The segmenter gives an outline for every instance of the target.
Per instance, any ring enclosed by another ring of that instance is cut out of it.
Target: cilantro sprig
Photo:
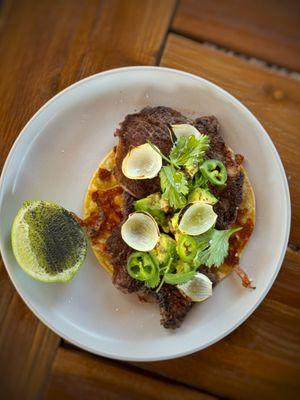
[[[229,240],[230,236],[243,228],[237,227],[225,230],[220,230],[212,229],[202,235],[198,236],[198,253],[196,259],[197,264],[201,265],[205,265],[209,268],[213,266],[218,267],[223,264],[224,260],[228,253],[229,244]]]
[[[174,259],[175,258],[170,258],[170,259],[166,266],[161,268],[160,272],[162,276],[160,283],[155,292],[159,292],[164,283],[175,285],[182,284],[193,278],[195,276],[196,272],[194,268],[190,267],[188,271],[180,271],[178,267],[178,260]]]
[[[180,137],[173,146],[168,158],[154,144],[149,141],[148,142],[156,152],[158,152],[161,156],[169,165],[163,166],[159,175],[162,194],[162,198],[168,202],[170,206],[176,210],[185,206],[187,202],[186,196],[188,193],[192,182],[188,182],[187,176],[193,177],[198,170],[200,165],[203,161],[203,157],[209,146],[209,136],[201,134],[198,138],[193,135],[186,137]]]
[[[185,206],[187,202],[186,196],[189,192],[188,183],[184,173],[180,171],[175,169],[173,165],[169,165],[167,166],[163,166],[159,174],[160,178],[160,182],[162,193],[162,197],[169,202],[170,206],[175,209],[179,209]]]
[[[171,161],[175,166],[184,168],[190,176],[193,176],[195,172],[197,172],[199,166],[203,161],[203,157],[205,153],[209,147],[209,136],[201,134],[199,138],[192,135],[188,137],[180,137],[175,144],[172,149],[170,153],[169,157]]]

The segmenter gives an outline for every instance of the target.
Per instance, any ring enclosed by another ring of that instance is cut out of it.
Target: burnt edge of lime
[[[20,209],[26,209],[23,220],[28,228],[28,235],[29,245],[37,261],[39,272],[33,271],[31,275],[37,279],[47,281],[56,281],[54,277],[59,277],[57,281],[67,281],[71,279],[81,266],[86,255],[87,249],[87,241],[84,231],[79,223],[69,211],[57,204],[45,201],[25,201]],[[22,265],[22,260],[18,260],[19,264],[26,272],[30,273],[30,267]]]

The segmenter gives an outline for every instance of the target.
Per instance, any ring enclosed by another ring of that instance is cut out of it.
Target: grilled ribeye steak
[[[233,153],[225,143],[220,132],[220,126],[215,116],[197,118],[193,121],[189,120],[178,112],[168,107],[147,107],[139,113],[128,115],[114,134],[119,138],[116,154],[115,174],[119,184],[125,189],[123,210],[124,220],[132,210],[135,198],[142,198],[160,190],[159,178],[143,180],[134,180],[126,178],[122,172],[122,161],[131,148],[145,143],[149,140],[159,148],[163,154],[168,155],[172,147],[169,125],[187,123],[193,124],[200,132],[209,136],[210,140],[210,148],[207,153],[207,157],[217,159],[224,163],[228,171],[228,181],[224,188],[211,187],[212,192],[220,199],[214,208],[218,216],[216,227],[220,229],[227,229],[235,222],[237,209],[242,201],[243,174],[240,170],[240,163]],[[185,316],[192,307],[192,302],[186,299],[175,286],[164,284],[158,293],[148,288],[142,283],[129,276],[126,266],[128,257],[134,251],[122,240],[120,228],[115,228],[106,243],[107,250],[110,255],[112,264],[114,268],[113,283],[122,291],[128,293],[137,293],[141,298],[149,297],[160,305],[161,323],[165,328],[176,328],[180,326]],[[205,272],[215,284],[214,275],[212,271]]]

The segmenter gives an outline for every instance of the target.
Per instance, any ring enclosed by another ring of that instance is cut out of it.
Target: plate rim
[[[274,269],[272,277],[256,302],[244,316],[235,324],[230,329],[226,329],[210,341],[205,344],[200,345],[184,351],[177,351],[169,355],[158,356],[125,356],[110,352],[100,351],[90,346],[83,344],[64,333],[47,321],[21,292],[16,281],[13,277],[8,267],[9,263],[7,259],[3,256],[5,246],[0,234],[0,252],[7,272],[17,292],[31,312],[45,325],[60,337],[80,348],[94,354],[113,359],[125,361],[146,362],[160,361],[178,358],[197,352],[212,345],[221,340],[240,326],[257,308],[262,302],[268,293],[274,282],[280,270],[287,249],[291,223],[291,205],[289,188],[287,179],[283,164],[275,146],[269,135],[263,126],[253,113],[239,100],[229,92],[211,81],[195,74],[173,68],[156,66],[128,66],[126,67],[114,68],[91,75],[73,83],[52,97],[36,111],[25,125],[16,138],[8,154],[1,173],[0,180],[0,209],[2,205],[5,177],[11,161],[14,152],[18,145],[21,138],[26,132],[35,119],[52,103],[69,91],[83,84],[88,81],[107,75],[115,74],[129,71],[146,70],[171,72],[191,78],[207,84],[221,92],[235,102],[260,128],[264,134],[272,150],[278,164],[286,198],[286,209],[287,215],[285,236],[280,256],[276,266]]]

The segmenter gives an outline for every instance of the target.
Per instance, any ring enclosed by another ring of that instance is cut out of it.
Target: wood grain
[[[60,90],[79,79],[103,70],[127,65],[154,64],[160,51],[173,11],[175,0],[166,0],[159,2],[148,0],[141,2],[137,0],[129,0],[125,2],[121,0],[89,0],[85,2],[78,0],[53,1],[45,0],[37,2],[33,0],[27,0],[20,2],[15,1],[7,4],[3,13],[0,28],[1,39],[0,44],[0,70],[2,78],[0,84],[0,95],[2,100],[0,106],[0,118],[2,127],[1,166],[17,134],[28,119],[42,104]]]
[[[155,371],[168,377],[205,390],[225,398],[236,399],[297,399],[300,391],[298,382],[299,374],[299,368],[293,368],[283,360],[263,354],[257,353],[253,350],[231,344],[225,341],[222,341],[213,346],[191,356],[172,362],[163,362],[153,365],[144,365],[144,368]]]
[[[57,352],[53,367],[51,377],[45,399],[52,400],[52,399],[61,400],[101,399],[112,400],[120,399],[125,400],[153,399],[170,400],[207,400],[216,398],[186,387],[182,385],[158,378],[155,376],[147,375],[138,370],[134,370],[126,365],[96,357],[79,351],[61,348]]]
[[[269,62],[295,70],[300,70],[300,2],[296,0],[288,0],[284,1],[278,0],[225,0],[181,0],[172,27],[174,31],[199,40],[206,40],[236,51],[265,60]]]
[[[0,330],[0,379],[1,395],[5,399],[35,399],[40,395],[48,375],[55,353],[60,341],[59,337],[43,325],[27,308],[15,291],[3,272],[3,265],[1,265],[1,290],[0,315],[1,319]]]
[[[273,285],[268,297],[284,304],[295,308],[300,309],[300,284],[299,286],[300,278],[300,253],[289,249],[288,248],[283,265]]]
[[[140,399],[142,394],[144,399],[207,399],[212,397],[201,392],[206,391],[218,396],[241,399],[264,398],[295,398],[299,396],[300,355],[299,275],[300,255],[296,252],[288,251],[282,270],[268,297],[255,313],[243,325],[224,340],[197,354],[177,360],[136,365],[151,372],[146,373],[131,366],[95,357],[83,352],[62,348],[56,351],[60,339],[34,317],[13,289],[2,264],[0,264],[0,369],[1,396],[11,399],[36,399],[43,393],[53,359],[54,361],[46,397],[62,399],[102,398],[109,399]],[[9,149],[21,128],[33,113],[58,91],[79,79],[102,70],[121,66],[141,64],[155,64],[159,58],[175,5],[175,0],[155,1],[123,0],[61,0],[21,1],[5,0],[0,7],[0,128],[0,169],[3,164]],[[272,137],[283,159],[290,181],[294,211],[291,242],[300,245],[299,158],[297,154],[299,143],[299,83],[204,47],[190,40],[170,35],[162,60],[162,64],[197,73],[223,86],[244,102],[261,120]],[[294,66],[299,64],[295,55],[299,45],[293,42],[294,26],[286,27],[287,10],[280,11],[285,27],[275,31],[269,23],[275,17],[263,15],[258,27],[251,27],[257,5],[256,0],[250,8],[246,22],[241,18],[237,37],[247,45],[252,54],[266,54],[267,61],[280,54],[283,61],[280,65]],[[197,5],[194,1],[189,21],[182,19],[187,35],[199,30]],[[224,11],[225,25],[215,23],[213,31],[228,37],[235,36],[224,28],[229,18]],[[264,47],[264,53],[254,53],[251,35]],[[182,11],[188,2],[183,1],[174,22],[174,30],[183,15]],[[268,26],[270,41],[260,26]],[[284,50],[280,37],[286,37],[286,54]],[[206,16],[202,26],[210,27],[211,23]],[[279,48],[274,51],[274,39]],[[237,31],[235,22],[230,24]],[[246,32],[250,25],[250,35]],[[157,374],[165,376],[162,380]]]
[[[267,297],[262,304],[246,322],[226,338],[214,345],[190,356],[170,361],[150,363],[135,363],[135,365],[197,388],[201,389],[218,396],[235,399],[295,399],[300,393],[300,300],[299,277],[300,253],[288,251],[278,279]]]
[[[105,0],[59,0],[55,1],[45,0],[38,1],[33,0],[9,1],[5,0],[1,5],[0,12],[0,96],[1,100],[0,105],[0,170],[3,165],[11,145],[24,125],[37,109],[60,90],[77,80],[91,74],[110,68],[128,65],[155,63],[165,36],[176,0],[167,0],[159,3],[154,0],[139,1]],[[10,399],[35,399],[40,394],[59,341],[58,337],[51,332],[28,310],[14,290],[1,263],[0,268],[0,287],[1,291],[0,304],[0,373],[1,395]]]
[[[162,59],[161,65],[177,68],[199,75],[221,86],[242,101],[254,114],[264,126],[274,142],[283,162],[288,180],[290,189],[292,206],[292,222],[290,242],[296,245],[300,245],[300,186],[299,182],[300,170],[300,158],[298,154],[300,143],[299,127],[300,123],[300,82],[280,75],[264,68],[258,67],[247,62],[213,49],[208,48],[191,40],[172,34],[170,34]]]

